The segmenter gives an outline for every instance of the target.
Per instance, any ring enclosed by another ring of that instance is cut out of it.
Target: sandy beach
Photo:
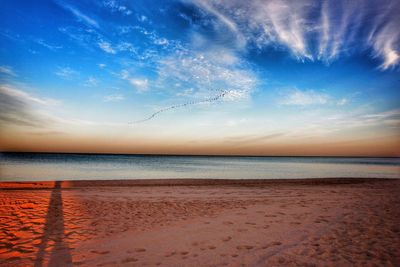
[[[400,266],[400,179],[312,179],[307,180],[162,180],[54,182],[0,183],[0,266],[222,266]]]

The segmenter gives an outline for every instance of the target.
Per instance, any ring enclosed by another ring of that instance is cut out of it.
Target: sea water
[[[212,156],[172,156],[150,155],[82,154],[36,153],[0,153],[0,181],[66,180],[129,179],[164,179],[173,178],[256,179],[320,178],[351,177],[382,178],[400,178],[400,158],[361,158],[339,157],[244,157]]]

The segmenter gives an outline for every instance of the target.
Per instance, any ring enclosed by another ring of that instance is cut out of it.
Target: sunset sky
[[[29,1],[2,1],[0,15],[0,150],[5,151],[29,151],[196,154],[381,156],[400,156],[400,0],[355,1],[244,1],[228,0],[136,1],[92,0],[68,1],[55,0]]]

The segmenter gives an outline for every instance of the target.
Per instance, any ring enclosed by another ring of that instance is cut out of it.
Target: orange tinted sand
[[[400,180],[350,179],[331,179],[327,180],[254,180],[250,181],[206,180],[99,181],[14,183],[0,183],[0,266],[67,266],[73,265],[91,266],[302,266],[400,266]]]

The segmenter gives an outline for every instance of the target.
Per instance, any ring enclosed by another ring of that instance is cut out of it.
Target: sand
[[[400,180],[368,179],[331,179],[327,180],[254,180],[250,181],[212,180],[94,181],[66,182],[0,183],[0,266],[216,266],[400,266]]]

